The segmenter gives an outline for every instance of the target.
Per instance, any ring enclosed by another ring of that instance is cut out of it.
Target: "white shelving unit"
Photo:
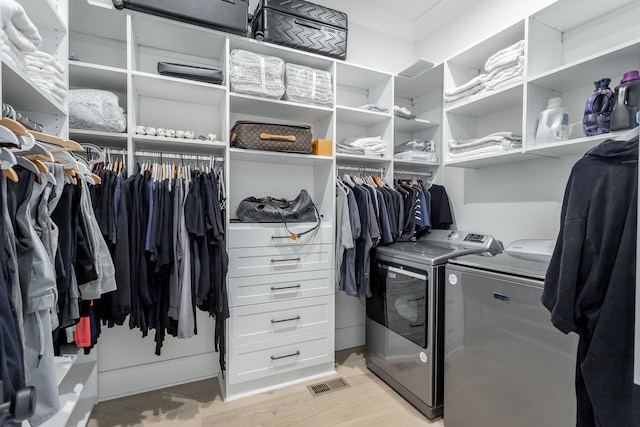
[[[591,0],[559,0],[541,11],[506,28],[411,79],[346,62],[130,11],[117,11],[87,5],[84,0],[70,0],[69,45],[81,60],[70,64],[70,86],[116,91],[128,115],[128,131],[117,134],[71,130],[71,135],[81,141],[125,149],[130,153],[147,151],[224,156],[229,219],[234,219],[238,203],[247,196],[274,196],[294,198],[302,187],[309,192],[324,216],[323,227],[333,228],[336,168],[345,167],[380,170],[386,179],[392,179],[396,170],[432,174],[435,183],[441,179],[442,167],[481,168],[504,163],[579,153],[615,134],[586,138],[581,135],[582,107],[593,89],[592,82],[610,74],[613,87],[623,72],[640,68],[637,15],[640,5],[632,0],[614,0],[605,4]],[[234,48],[279,57],[288,62],[331,72],[333,78],[335,106],[330,107],[309,105],[283,100],[273,100],[230,91],[228,57]],[[235,149],[229,146],[229,133],[234,123],[239,120],[311,126],[313,137],[334,140],[331,157]],[[226,399],[233,399],[332,371],[333,322],[320,330],[298,336],[304,342],[310,336],[323,361],[313,367],[306,363],[280,376],[272,373],[242,376],[244,367],[229,359],[232,381],[219,376]],[[488,56],[521,40],[525,40],[525,70],[523,79],[507,87],[444,105],[443,92],[466,83],[480,73]],[[569,142],[537,145],[533,138],[538,115],[550,96],[560,96],[568,110],[573,127]],[[448,157],[448,140],[477,138],[498,131],[510,131],[524,136],[523,149],[453,159]],[[158,75],[158,61],[221,67],[226,75],[222,85],[214,85]],[[384,157],[337,153],[335,143],[356,136],[381,136],[388,146]],[[439,161],[435,162],[394,159],[394,147],[413,139],[434,140]],[[198,141],[135,135],[135,125],[191,130],[199,134],[215,133],[221,142]],[[264,352],[274,344],[291,345],[291,340],[263,342],[256,346],[229,338],[227,355]],[[30,97],[40,100],[39,114],[64,118],[65,110],[48,102],[31,87],[25,87],[27,108],[36,108]],[[27,84],[15,71],[3,65],[3,95],[12,96],[10,86]],[[299,272],[305,280],[331,281],[333,276],[323,268],[308,274]],[[229,288],[257,280],[236,270],[229,283]],[[405,107],[417,116],[413,121],[393,116],[393,105]],[[244,224],[226,223],[234,240],[246,232]],[[385,114],[359,108],[367,103],[390,109]],[[269,241],[243,246],[259,252],[270,246]],[[334,294],[332,288],[312,296],[328,299]],[[331,237],[324,237],[319,245],[331,244]],[[254,314],[262,308],[256,302]],[[129,156],[131,168],[136,158]],[[594,36],[606,33],[606,38]]]

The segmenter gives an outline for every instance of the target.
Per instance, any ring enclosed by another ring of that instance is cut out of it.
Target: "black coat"
[[[633,382],[637,224],[638,138],[631,142],[608,140],[591,150],[574,165],[567,185],[562,208],[560,232],[546,277],[542,301],[551,314],[552,324],[564,333],[575,332],[580,336],[576,375],[576,387],[578,410],[578,427],[599,426],[605,427],[640,426],[640,392]]]

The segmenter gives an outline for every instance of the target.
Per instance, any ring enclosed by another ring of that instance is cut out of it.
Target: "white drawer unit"
[[[326,270],[332,268],[335,249],[332,244],[313,244],[313,245],[273,247],[233,248],[229,250],[229,277],[236,277],[282,273],[289,273],[305,271]]]
[[[309,298],[257,305],[232,308],[230,322],[230,338],[233,345],[254,344],[258,342],[278,338],[289,337],[305,333],[320,331],[330,328],[333,324],[333,310],[332,297],[328,296]]]
[[[330,270],[319,270],[321,271],[297,272],[285,274],[276,274],[265,276],[255,276],[237,277],[230,280],[228,288],[229,300],[229,306],[234,307],[264,303],[274,302],[326,295],[333,295],[333,278],[334,272]]]
[[[232,224],[229,229],[228,240],[230,248],[269,247],[292,246],[299,246],[309,244],[332,244],[334,240],[334,231],[332,225],[327,223],[321,225],[318,229],[303,235],[293,240],[290,234],[283,224]],[[289,223],[287,226],[292,233],[303,233],[311,228],[315,225],[311,223],[293,224]]]
[[[230,349],[228,383],[232,385],[306,368],[325,363],[332,363],[334,356],[334,344],[329,340],[334,338],[328,330],[285,338],[266,341],[262,343],[232,346]]]

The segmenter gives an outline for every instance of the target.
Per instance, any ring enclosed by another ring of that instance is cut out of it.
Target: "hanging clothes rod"
[[[139,157],[160,158],[164,159],[185,160],[212,161],[219,162],[223,162],[225,161],[224,157],[209,155],[178,154],[174,153],[151,152],[139,151],[135,151],[133,156]]]
[[[398,170],[394,170],[394,176],[402,175],[409,176],[433,177],[433,172],[429,171],[428,172],[416,171]]]
[[[384,175],[386,169],[384,168],[372,168],[366,167],[346,166],[338,165],[337,168],[340,171],[354,171],[360,173],[371,173],[380,175]]]

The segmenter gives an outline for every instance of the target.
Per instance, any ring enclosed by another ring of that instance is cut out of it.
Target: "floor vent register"
[[[314,397],[345,388],[350,387],[350,386],[343,377],[338,378],[334,379],[328,381],[307,386],[311,393]]]

